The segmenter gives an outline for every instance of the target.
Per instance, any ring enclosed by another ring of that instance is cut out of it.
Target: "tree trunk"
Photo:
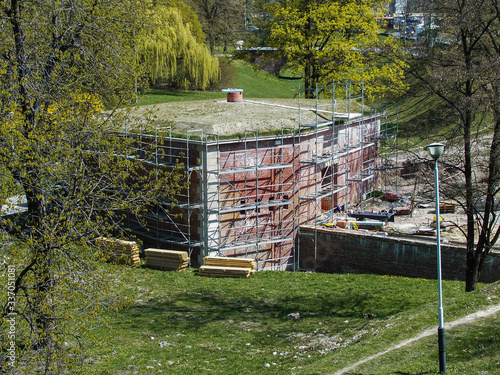
[[[315,98],[313,75],[314,71],[313,69],[314,65],[314,54],[310,48],[305,60],[304,75],[304,82],[306,93],[306,98],[311,99]],[[311,33],[312,25],[313,20],[309,18],[307,23],[306,30],[306,40],[308,40]]]
[[[466,204],[467,226],[467,238],[466,277],[466,291],[471,291],[475,290],[477,281],[476,268],[475,243],[475,229],[474,206],[472,179],[473,177],[472,173],[471,142],[470,137],[471,117],[470,113],[465,113],[464,130],[464,157],[465,161],[464,165],[465,175],[465,192]]]
[[[23,183],[23,187],[25,192],[27,202],[28,210],[28,216],[29,218],[27,222],[30,226],[35,226],[41,221],[45,214],[45,203],[43,198],[41,194],[44,194],[40,191],[38,191],[29,186],[25,183]]]
[[[215,42],[214,38],[213,38],[209,36],[209,46],[211,54],[214,54],[215,48]]]
[[[479,262],[477,261],[476,254],[468,249],[467,251],[466,270],[466,274],[465,283],[466,281],[465,291],[468,292],[475,291],[477,287],[478,277],[479,277],[478,268]]]
[[[471,132],[473,120],[472,108],[469,102],[462,113],[464,144],[464,170],[467,225],[467,233],[466,284],[466,291],[470,291],[475,290],[477,281],[475,249],[475,233],[474,198],[472,156],[472,149]],[[466,74],[469,74],[472,65],[470,52],[466,38],[463,35],[464,65]],[[473,96],[473,83],[470,77],[467,77],[465,84],[465,97],[470,100]]]
[[[314,93],[312,92],[311,69],[310,65],[307,63],[304,70],[305,74],[304,81],[306,96],[307,99],[311,99],[314,98]]]

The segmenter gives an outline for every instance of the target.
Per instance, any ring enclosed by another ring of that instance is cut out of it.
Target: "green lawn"
[[[231,64],[236,72],[236,80],[233,88],[243,89],[243,98],[295,98],[302,81],[295,79],[281,79],[262,71],[255,71],[250,65],[240,61],[233,61]],[[147,89],[138,99],[138,105],[145,105],[178,101],[207,100],[225,98],[227,94],[220,91],[199,91],[177,90]]]
[[[437,285],[435,280],[413,279],[387,276],[290,272],[259,272],[246,279],[214,279],[197,276],[196,271],[170,272],[130,268],[132,283],[120,287],[119,293],[132,293],[136,303],[110,317],[110,326],[95,333],[109,340],[105,346],[94,348],[90,354],[94,366],[101,374],[206,374],[329,374],[416,335],[426,328],[437,326]],[[449,374],[494,373],[500,372],[500,331],[495,319],[491,318],[469,327],[456,328],[447,332]],[[437,338],[429,338],[364,365],[350,374],[433,374],[438,372]],[[498,283],[487,287],[480,285],[484,290],[465,294],[463,282],[448,282],[443,285],[445,321],[450,321],[487,305],[500,303]],[[300,319],[287,319],[289,313],[300,313]],[[363,314],[376,314],[375,318],[364,319]]]
[[[243,98],[296,98],[298,94],[299,89],[304,87],[302,79],[288,79],[278,78],[272,75],[262,71],[255,71],[250,65],[240,61],[234,61],[233,65],[237,72],[235,85],[239,88],[243,89]]]
[[[147,105],[163,103],[183,101],[206,100],[222,98],[226,97],[226,94],[218,91],[217,92],[211,91],[191,91],[185,90],[163,89],[155,89],[154,88],[145,90],[144,94],[138,97],[138,105]]]

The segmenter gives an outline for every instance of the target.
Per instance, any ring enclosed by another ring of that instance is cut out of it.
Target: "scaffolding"
[[[137,160],[143,162],[147,168],[155,168],[157,177],[162,168],[169,170],[179,167],[183,174],[182,178],[178,183],[182,188],[174,195],[161,199],[149,207],[148,212],[140,217],[129,212],[127,214],[127,226],[131,233],[138,236],[150,246],[161,248],[165,247],[187,251],[190,257],[196,248],[201,249],[201,243],[197,229],[192,228],[193,218],[199,215],[201,207],[199,200],[196,196],[196,184],[192,181],[198,179],[198,172],[201,167],[203,155],[199,155],[196,151],[201,143],[204,133],[200,130],[186,130],[186,139],[180,139],[173,137],[171,127],[156,127],[148,132],[141,129],[137,132],[126,130],[126,137],[134,141],[131,146],[131,153],[138,155]]]
[[[218,134],[206,134],[206,182],[204,186],[206,215],[205,234],[205,253],[222,256],[240,256],[256,258],[258,269],[285,269],[294,268],[295,212],[293,200],[295,185],[295,175],[294,171],[295,149],[294,138],[290,136],[294,132],[289,129],[282,129],[280,135],[269,137],[259,137],[258,131],[246,131],[235,146],[234,140],[227,142],[221,140]]]
[[[354,133],[350,136],[349,149],[349,158],[353,159],[355,173],[349,176],[348,181],[357,185],[360,192],[361,198],[360,204],[361,206],[368,196],[372,194],[374,189],[376,176],[376,160],[377,148],[376,139],[378,131],[376,120],[371,116],[364,116],[364,87],[362,82],[349,83],[348,98],[348,102],[350,106],[353,100],[361,102],[361,111],[363,115],[358,126],[349,131],[349,134]],[[351,119],[349,119],[348,126],[350,125]]]
[[[234,257],[250,257],[256,259],[258,269],[293,270],[304,268],[298,261],[300,250],[296,242],[300,224],[314,224],[314,264],[306,268],[316,268],[317,228],[332,219],[335,208],[340,207],[345,212],[368,196],[372,195],[378,176],[395,156],[390,155],[397,130],[397,118],[389,117],[386,110],[365,115],[363,82],[346,82],[317,87],[313,90],[299,89],[298,104],[298,129],[282,128],[279,134],[261,137],[258,131],[246,130],[239,138],[223,139],[217,134],[205,133],[201,130],[188,130],[184,139],[173,137],[171,127],[156,128],[148,135],[143,131],[127,133],[127,137],[134,137],[134,152],[145,164],[155,168],[173,168],[181,166],[184,174],[180,184],[186,185],[176,196],[159,201],[142,220],[129,213],[129,226],[132,232],[148,240],[151,245],[161,248],[185,249],[201,262],[201,257],[211,255]],[[384,153],[377,163],[379,145],[383,145]]]
[[[301,184],[300,200],[307,201],[322,202],[333,207],[336,200],[336,195],[346,188],[345,184],[338,184],[338,176],[345,174],[346,166],[339,167],[338,161],[345,153],[345,147],[346,141],[339,140],[340,134],[339,129],[334,126],[336,121],[334,108],[335,104],[335,99],[333,94],[331,101],[320,103],[320,92],[324,92],[328,87],[317,87],[314,91],[314,108],[302,107],[302,95],[308,96],[312,90],[304,89],[299,90],[299,139],[298,143],[305,157],[301,157],[300,162],[303,168],[300,168],[299,181],[307,181],[306,184]],[[303,122],[302,111],[312,111],[315,115],[313,122]],[[326,119],[325,113],[329,115],[330,119]],[[322,171],[318,175],[318,169]]]
[[[379,113],[381,120],[381,127],[378,139],[379,143],[379,159],[376,167],[381,176],[380,181],[380,190],[385,191],[391,189],[398,190],[398,137],[399,111],[397,105],[383,107],[374,111]]]
[[[313,263],[298,266],[316,269],[317,251],[317,227],[330,220],[337,207],[346,212],[349,208],[353,197],[358,195],[362,197],[361,201],[373,192],[376,180],[377,141],[379,134],[379,124],[377,115],[364,117],[364,87],[362,82],[350,82],[336,83],[326,87],[316,87],[311,95],[311,90],[299,90],[299,112],[311,110],[301,106],[301,96],[314,96],[316,117],[310,122],[304,123],[300,121],[303,116],[299,114],[299,142],[301,153],[308,155],[300,160],[301,166],[299,173],[301,203],[299,208],[300,216],[306,218],[306,221],[314,226],[314,231],[300,234],[312,238],[314,245]],[[320,100],[321,94],[329,96],[330,100]],[[341,107],[345,108],[341,113],[336,110]],[[323,114],[329,114],[329,118]]]

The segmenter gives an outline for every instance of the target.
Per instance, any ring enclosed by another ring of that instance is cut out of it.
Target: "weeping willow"
[[[174,87],[186,88],[205,89],[219,80],[219,68],[218,59],[212,56],[209,50],[203,44],[199,43],[191,30],[190,23],[184,22],[181,13],[177,8],[162,6],[156,6],[148,13],[147,22],[137,35],[136,47],[137,57],[147,73],[152,83],[163,82]]]

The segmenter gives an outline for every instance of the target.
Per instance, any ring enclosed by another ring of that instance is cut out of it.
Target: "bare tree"
[[[434,136],[448,138],[448,146],[458,146],[458,153],[448,156],[448,165],[460,172],[462,177],[447,181],[448,191],[452,191],[466,212],[467,222],[465,233],[467,238],[466,277],[466,291],[474,291],[481,272],[489,253],[499,237],[496,197],[500,190],[499,149],[500,143],[500,91],[500,46],[498,36],[500,32],[499,0],[447,0],[428,3],[427,34],[420,44],[405,51],[405,58],[409,65],[409,72],[420,80],[428,91],[438,99],[441,107],[441,117],[435,112],[432,120],[440,124],[440,129],[433,129]]]

